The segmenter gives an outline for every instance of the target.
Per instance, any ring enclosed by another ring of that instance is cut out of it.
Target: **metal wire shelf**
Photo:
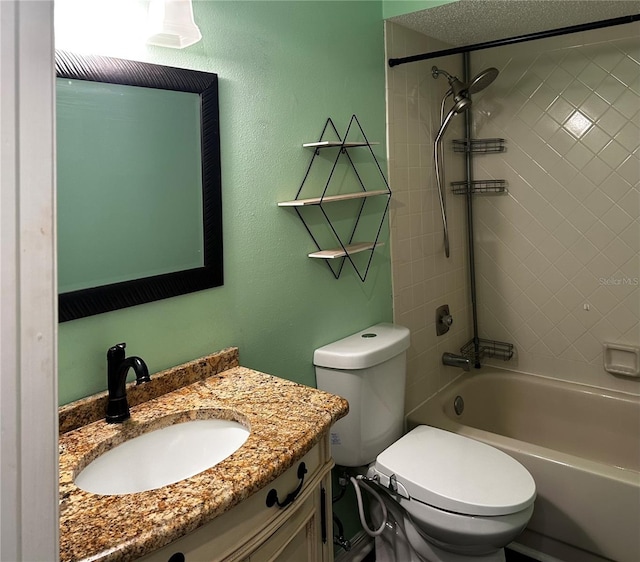
[[[451,186],[453,194],[461,194],[463,195],[469,193],[476,194],[480,193],[489,194],[503,194],[508,192],[507,188],[508,184],[506,180],[474,180],[470,182],[465,181],[451,182]]]
[[[477,357],[475,350],[475,343],[473,339],[460,348],[460,353],[465,357],[476,363],[485,357],[502,359],[506,361],[512,359],[514,352],[514,346],[510,343],[479,338],[478,343],[479,341]]]
[[[388,211],[391,192],[383,171],[371,147],[377,143],[369,142],[355,114],[353,114],[343,138],[338,132],[331,118],[327,119],[318,142],[303,143],[303,147],[313,149],[313,154],[294,200],[279,202],[278,207],[293,207],[314,242],[317,251],[307,254],[311,258],[323,259],[337,280],[340,276],[346,261],[350,262],[361,281],[364,282],[369,271],[375,248],[384,245],[379,240],[386,215]],[[333,165],[320,195],[310,198],[299,198],[306,184],[315,161],[321,149],[338,149],[333,159]],[[366,147],[379,173],[384,189],[368,191],[354,161],[351,157],[347,148]],[[376,197],[386,197],[386,203],[380,215],[380,221],[375,232],[372,228],[368,235],[375,234],[373,240],[356,242],[356,237],[366,201]],[[340,234],[325,209],[325,203],[350,201],[360,200],[359,210],[355,213],[354,222],[350,232]],[[326,195],[338,163],[344,159],[348,162],[360,187],[355,192],[332,195]],[[319,209],[334,237],[339,246],[331,249],[323,248],[312,227],[313,223],[307,221],[300,209],[315,207]],[[352,256],[362,254],[366,255],[369,251],[368,260],[360,260],[360,267]],[[356,131],[355,135],[364,140],[348,141],[352,130]],[[336,140],[328,140],[324,138],[327,132],[331,135],[331,129]]]
[[[452,141],[453,151],[459,153],[471,152],[474,153],[499,153],[506,152],[506,140],[502,138],[488,138],[486,139],[456,139]]]

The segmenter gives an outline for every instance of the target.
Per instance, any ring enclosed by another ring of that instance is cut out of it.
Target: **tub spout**
[[[461,368],[466,371],[470,371],[471,362],[469,359],[463,356],[451,353],[445,352],[442,356],[442,363],[445,365],[457,367]]]

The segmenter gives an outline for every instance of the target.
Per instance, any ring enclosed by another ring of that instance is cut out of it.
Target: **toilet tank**
[[[406,351],[409,346],[409,329],[389,323],[382,323],[315,350],[314,361],[318,388],[347,399],[349,403],[349,414],[333,425],[331,431],[332,455],[337,465],[353,467],[369,464],[387,447],[403,435],[404,404],[406,369]]]

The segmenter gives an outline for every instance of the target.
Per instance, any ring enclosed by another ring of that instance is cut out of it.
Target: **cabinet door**
[[[321,511],[321,489],[319,485],[304,502],[291,507],[292,511],[284,524],[280,527],[255,550],[250,556],[250,562],[322,562]]]

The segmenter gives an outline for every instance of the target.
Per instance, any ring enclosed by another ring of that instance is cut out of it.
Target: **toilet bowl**
[[[388,517],[385,525],[380,507],[374,507],[372,517],[379,531],[376,537],[376,559],[380,562],[459,562],[464,561],[491,562],[504,560],[504,546],[513,540],[526,526],[532,514],[536,483],[526,469],[513,458],[491,446],[438,428],[419,426],[403,435],[406,350],[409,345],[409,330],[392,324],[379,324],[316,350],[314,358],[318,388],[346,398],[350,404],[350,413],[333,426],[331,432],[332,453],[337,464],[366,472],[366,480],[378,489]]]
[[[367,475],[385,489],[384,501],[389,511],[399,507],[403,513],[397,523],[402,525],[411,548],[420,558],[431,562],[453,559],[437,553],[441,551],[476,558],[483,555],[488,560],[501,560],[501,548],[515,539],[526,526],[533,512],[535,485],[533,479],[526,469],[511,457],[490,446],[447,431],[427,426],[418,426],[383,451],[369,467]]]

